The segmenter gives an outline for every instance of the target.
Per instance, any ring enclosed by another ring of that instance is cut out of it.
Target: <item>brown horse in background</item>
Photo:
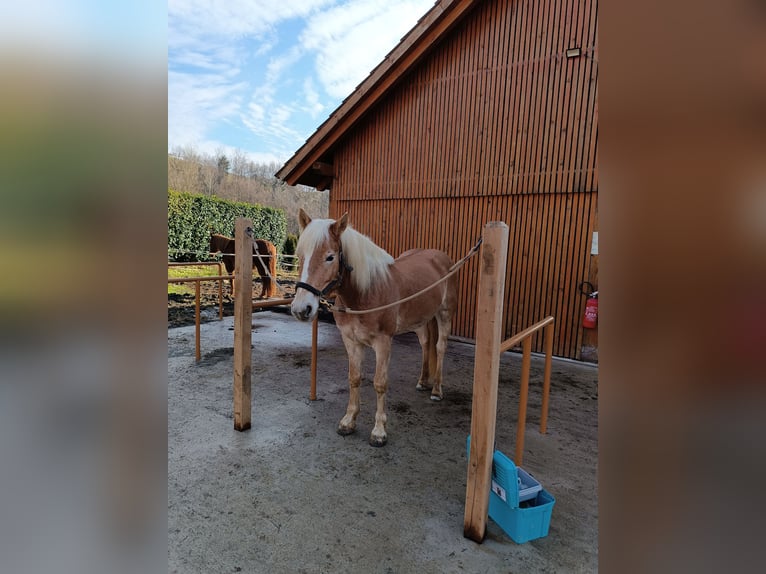
[[[277,251],[275,245],[268,240],[260,239],[255,239],[253,243],[253,268],[259,273],[263,287],[260,298],[270,298],[276,296],[277,292],[276,275]],[[210,253],[224,253],[223,260],[227,273],[233,275],[235,267],[235,239],[223,235],[210,233]],[[232,295],[234,297],[234,287],[233,280],[230,280]]]

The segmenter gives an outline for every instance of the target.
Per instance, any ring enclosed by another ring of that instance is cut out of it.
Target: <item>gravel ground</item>
[[[168,329],[168,572],[260,572],[269,573],[326,572],[435,573],[464,572],[597,572],[598,542],[597,456],[598,372],[594,366],[554,359],[548,433],[538,434],[543,359],[533,357],[523,466],[556,498],[548,537],[517,545],[491,519],[482,545],[463,537],[466,472],[465,440],[470,428],[474,346],[451,340],[445,361],[444,400],[436,403],[414,389],[420,366],[420,348],[413,333],[394,339],[388,398],[388,445],[378,449],[366,443],[374,420],[373,353],[367,352],[357,433],[343,438],[334,431],[347,406],[347,357],[336,326],[319,322],[318,401],[309,401],[311,328],[283,312],[265,311],[253,314],[253,422],[250,431],[233,430],[232,407],[233,359],[233,317],[217,321],[217,308],[212,308],[202,326],[202,361],[194,363],[194,325]],[[521,355],[507,352],[501,357],[496,448],[513,457]]]

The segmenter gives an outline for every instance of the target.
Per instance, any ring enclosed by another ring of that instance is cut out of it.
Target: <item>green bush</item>
[[[282,255],[295,255],[298,238],[295,234],[288,233],[282,250]],[[295,271],[297,268],[297,262],[294,258],[283,259],[282,268],[287,271]]]
[[[288,233],[284,243],[282,253],[286,255],[295,255],[296,249],[298,239],[296,235],[291,233]]]
[[[286,217],[283,210],[240,202],[224,200],[216,197],[168,190],[168,258],[177,261],[196,261],[208,259],[210,233],[219,233],[234,238],[235,218],[246,217],[252,221],[255,238],[270,240],[279,249],[286,241]]]

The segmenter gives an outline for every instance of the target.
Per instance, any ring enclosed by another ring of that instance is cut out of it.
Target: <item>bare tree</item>
[[[298,234],[297,216],[299,207],[302,207],[314,217],[327,217],[329,202],[329,192],[318,192],[312,188],[304,186],[289,186],[274,176],[281,166],[278,162],[254,162],[249,160],[244,152],[236,149],[228,158],[223,149],[218,149],[215,154],[204,154],[189,146],[173,148],[168,157],[168,184],[171,189],[218,196],[229,199],[284,209],[287,216],[288,232]]]

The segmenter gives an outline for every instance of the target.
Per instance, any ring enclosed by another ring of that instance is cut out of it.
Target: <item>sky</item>
[[[168,0],[168,150],[189,146],[207,155],[241,151],[252,161],[260,163],[285,162],[296,151],[434,4],[433,0]]]

